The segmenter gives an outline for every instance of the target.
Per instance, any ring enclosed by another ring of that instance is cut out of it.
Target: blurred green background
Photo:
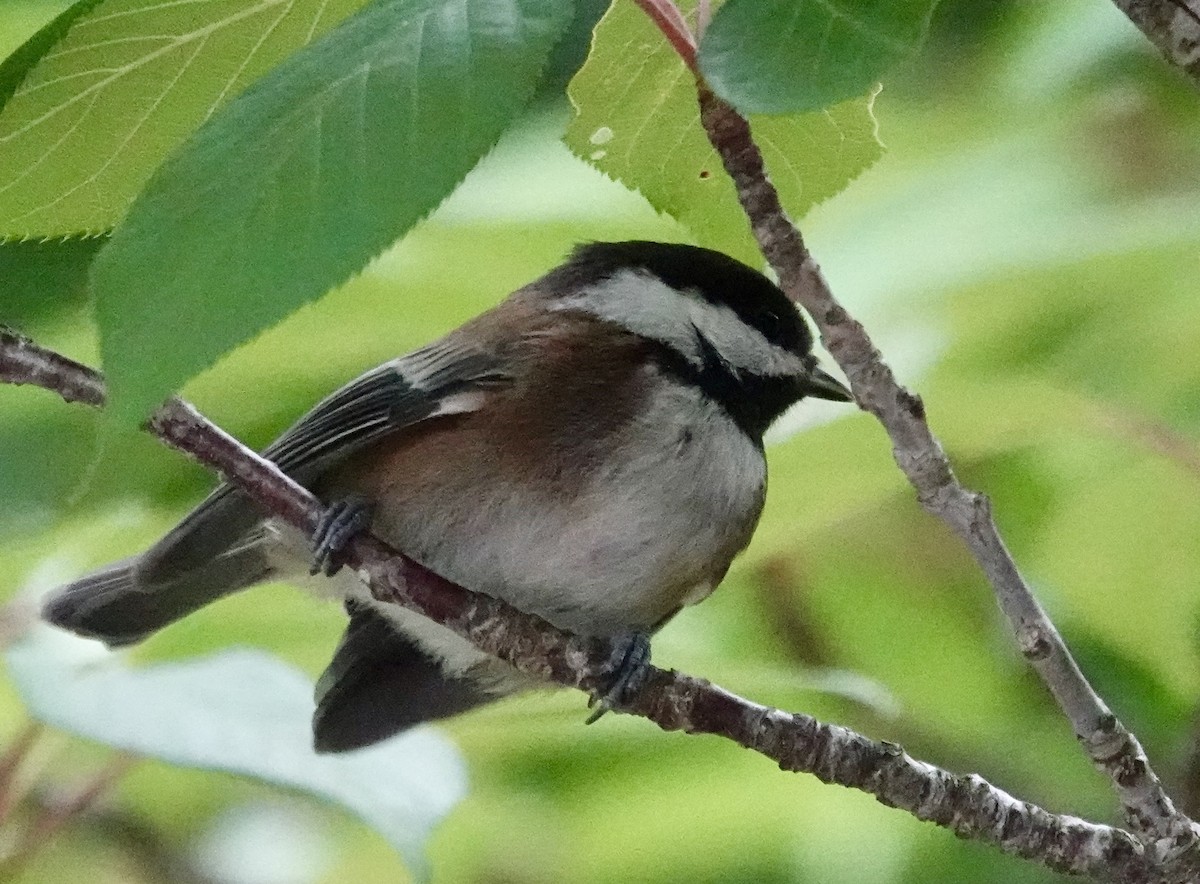
[[[968,485],[988,491],[1008,542],[1097,688],[1140,737],[1180,801],[1200,810],[1196,710],[1200,679],[1200,443],[1200,117],[1195,90],[1164,63],[1110,2],[945,0],[925,50],[891,78],[876,102],[885,159],[803,222],[810,245],[843,302],[866,322],[902,379],[924,394],[932,422]],[[962,772],[976,771],[1019,797],[1099,821],[1117,822],[1114,800],[1012,644],[987,587],[954,537],[922,512],[891,461],[886,437],[872,419],[821,403],[785,420],[773,435],[769,506],[753,544],[712,599],[678,617],[655,643],[655,662],[709,678],[756,701],[802,710],[902,744],[916,756]],[[428,846],[435,882],[1052,881],[1056,876],[916,821],[867,797],[788,773],[719,739],[662,734],[646,721],[612,716],[586,729],[581,695],[548,693],[511,700],[446,724],[469,767],[470,790]],[[569,111],[549,98],[438,213],[359,277],[221,362],[184,391],[208,415],[251,444],[263,444],[319,396],[366,367],[434,338],[548,268],[580,239],[687,238],[686,232],[572,157],[556,140]],[[255,781],[140,761],[12,880],[298,884],[407,881],[408,872],[386,840],[344,811]],[[35,390],[0,387],[0,583],[7,597],[69,577],[149,544],[205,492],[211,477],[149,438],[103,430],[94,415]],[[285,587],[270,587],[213,605],[132,651],[137,662],[187,658],[239,644],[268,649],[316,676],[336,643],[343,615]],[[55,249],[40,286],[0,285],[0,319],[77,358],[95,363],[96,341],[80,279]],[[39,802],[48,806],[112,762],[109,749],[43,732],[23,767],[31,798],[8,819],[10,843]],[[0,14],[0,55],[10,50],[64,3],[8,0]],[[11,742],[29,722],[12,687],[0,687],[0,736]],[[0,254],[1,273],[52,254],[31,244]]]

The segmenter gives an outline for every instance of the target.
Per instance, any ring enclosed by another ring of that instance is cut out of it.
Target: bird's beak
[[[851,391],[839,381],[818,367],[813,367],[805,379],[805,395],[826,400],[842,402],[850,402],[854,401]]]

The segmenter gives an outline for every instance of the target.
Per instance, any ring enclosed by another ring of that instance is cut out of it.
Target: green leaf
[[[166,3],[156,0],[83,0],[46,25],[0,67],[0,183],[0,238],[47,238],[106,232],[118,223],[143,185],[168,154],[219,107],[296,50],[363,7],[369,0],[208,0],[202,3]]]
[[[302,673],[259,651],[238,650],[184,663],[131,668],[98,645],[39,625],[4,654],[9,672],[32,716],[46,724],[121,750],[183,766],[241,774],[313,794],[346,807],[386,837],[419,875],[426,872],[425,844],[434,827],[466,793],[466,773],[460,756],[450,742],[433,730],[421,728],[359,752],[321,756],[311,749],[312,684]]]
[[[63,407],[63,402],[45,391],[0,384],[0,452],[0,497],[5,503],[0,509],[0,542],[40,532],[66,512],[88,474],[97,449],[96,432],[98,415],[89,409]]]
[[[715,92],[745,113],[783,114],[819,110],[870,90],[886,70],[916,50],[921,43],[937,0],[729,0],[716,14],[704,36],[699,53],[700,70]]]
[[[700,124],[694,80],[646,16],[630,2],[616,2],[596,29],[591,56],[571,84],[569,93],[577,112],[564,137],[569,149],[604,173],[641,193],[658,210],[670,215],[689,227],[700,241],[756,265],[762,263],[733,188]],[[752,119],[755,136],[786,208],[795,217],[837,193],[881,156],[869,95],[811,115]]]
[[[349,277],[439,204],[492,146],[532,94],[550,49],[571,17],[571,4],[547,0],[389,0],[378,2],[281,65],[209,121],[186,146],[160,169],[95,262],[93,277],[104,367],[110,383],[112,410],[125,420],[137,419],[172,390],[221,355]]]
[[[87,279],[90,263],[103,242],[99,237],[84,240],[8,242],[0,245],[0,322],[18,326],[36,317],[83,305],[86,295]]]
[[[78,0],[48,22],[9,55],[0,65],[0,108],[7,104],[30,71],[54,45],[60,41],[77,19],[89,12],[104,0]]]

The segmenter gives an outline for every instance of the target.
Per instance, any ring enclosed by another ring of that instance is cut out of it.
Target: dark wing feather
[[[363,375],[323,400],[264,451],[263,455],[298,481],[306,482],[333,463],[341,461],[352,452],[390,432],[410,426],[437,414],[442,408],[447,398],[457,393],[503,385],[508,379],[495,355],[472,350],[434,345],[395,362],[385,364]]]
[[[452,716],[497,698],[466,679],[445,675],[438,664],[393,627],[382,615],[368,607],[352,604],[347,607],[351,620],[332,660],[315,687],[317,705],[313,720],[314,745],[318,752],[339,752],[360,748],[385,739],[419,723]]]
[[[354,452],[388,434],[447,412],[448,399],[456,394],[499,387],[511,381],[499,355],[463,346],[453,335],[402,358],[373,369],[327,397],[261,453],[302,484],[308,484]],[[137,567],[141,580],[153,582],[172,579],[202,565],[236,543],[262,520],[263,514],[232,487],[223,484],[142,557]]]

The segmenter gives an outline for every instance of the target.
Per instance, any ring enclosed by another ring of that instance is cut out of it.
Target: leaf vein
[[[96,182],[99,178],[116,160],[127,147],[147,120],[157,111],[164,99],[175,87],[207,43],[207,37],[197,44],[190,57],[186,60],[161,92],[156,96],[142,116],[135,122],[126,135],[113,151],[110,156],[80,182],[61,193],[54,199],[40,207],[33,208],[11,219],[14,224],[37,212],[52,208],[81,189]]]

